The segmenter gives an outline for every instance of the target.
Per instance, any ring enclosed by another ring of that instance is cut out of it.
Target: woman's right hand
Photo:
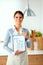
[[[21,51],[17,50],[15,53],[15,55],[17,55],[23,53],[25,51]]]

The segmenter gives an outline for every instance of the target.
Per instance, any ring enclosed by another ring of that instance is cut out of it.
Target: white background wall
[[[25,21],[27,22],[23,22],[28,24],[27,26],[25,23],[26,28],[28,25],[29,30],[32,29],[40,30],[40,23],[41,17],[40,19],[41,15],[41,0],[29,0],[29,4],[31,9],[35,12],[36,16],[30,16],[25,18]]]
[[[6,32],[8,28],[12,27],[12,26],[14,23],[13,15],[16,10],[20,10],[24,12],[24,11],[27,6],[27,0],[1,0],[0,3],[0,40],[4,40]],[[43,32],[43,17],[42,19],[43,15],[43,0],[29,0],[29,5],[31,9],[35,12],[36,16],[30,16],[32,17],[28,16],[29,17],[25,16],[23,22],[23,27],[25,27],[29,29],[29,31],[32,29],[39,30]]]
[[[40,27],[43,34],[43,0],[41,0],[41,19],[40,23],[41,23]]]

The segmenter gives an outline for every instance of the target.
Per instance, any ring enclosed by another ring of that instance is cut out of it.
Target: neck
[[[17,31],[19,32],[21,26],[19,25],[14,25]]]

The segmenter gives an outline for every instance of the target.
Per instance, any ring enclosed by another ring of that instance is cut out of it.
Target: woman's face
[[[17,13],[14,18],[15,20],[15,25],[19,25],[20,26],[23,20],[23,18],[21,14]]]

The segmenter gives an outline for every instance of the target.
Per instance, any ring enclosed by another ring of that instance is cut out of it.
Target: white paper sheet
[[[14,36],[14,51],[18,50],[21,51],[25,51],[25,40],[24,36],[20,35],[18,36]]]

